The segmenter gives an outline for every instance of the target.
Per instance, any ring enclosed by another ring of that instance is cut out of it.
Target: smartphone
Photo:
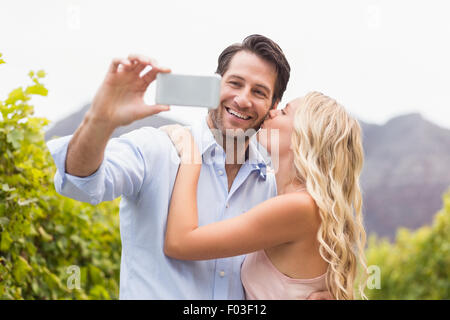
[[[156,104],[174,105],[181,106],[192,106],[212,108],[216,108],[219,104],[221,76],[216,74],[210,76],[188,75],[168,73],[158,73],[156,80],[156,95],[155,100]]]

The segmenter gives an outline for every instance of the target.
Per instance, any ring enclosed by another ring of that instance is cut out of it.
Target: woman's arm
[[[275,246],[281,244],[300,240],[304,237],[315,237],[320,223],[320,218],[314,201],[307,193],[292,193],[279,196],[266,201],[237,217],[198,227],[197,188],[201,165],[181,161],[172,196],[168,218],[164,250],[165,254],[174,258],[186,260],[198,260],[213,259],[239,255]],[[183,149],[193,149],[187,147],[189,139],[181,139],[170,135],[173,140],[178,141],[177,149],[181,157],[188,158],[193,155],[188,153],[183,155]]]
[[[176,148],[180,158],[180,163],[174,188],[172,194],[167,224],[166,234],[165,247],[171,247],[191,231],[198,227],[197,202],[197,190],[202,161],[200,152],[189,130],[179,125],[168,125],[160,128],[168,134]]]

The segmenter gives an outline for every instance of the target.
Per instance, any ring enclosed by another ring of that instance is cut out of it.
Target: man
[[[48,145],[58,169],[55,178],[55,187],[60,194],[79,200],[95,204],[122,196],[120,211],[120,222],[122,245],[120,299],[244,299],[240,277],[240,267],[244,256],[205,261],[180,261],[166,257],[163,252],[167,213],[179,162],[175,148],[165,133],[153,128],[142,128],[115,139],[108,140],[115,128],[169,109],[162,105],[147,106],[143,100],[144,93],[159,72],[171,72],[158,66],[153,59],[131,54],[127,59],[114,59],[104,80],[97,92],[90,109],[74,135],[50,141]],[[243,161],[227,161],[225,151],[242,131],[258,128],[270,110],[276,108],[282,97],[289,79],[290,67],[279,46],[269,39],[259,35],[253,35],[244,39],[243,43],[227,47],[219,57],[218,73],[222,75],[220,105],[191,130],[200,149],[204,162],[198,188],[199,200],[199,224],[202,225],[241,214],[261,202],[277,194],[274,176],[266,172],[266,164],[255,146],[246,139]],[[148,64],[153,68],[145,75],[139,76]],[[223,133],[223,139],[213,136],[212,131]]]

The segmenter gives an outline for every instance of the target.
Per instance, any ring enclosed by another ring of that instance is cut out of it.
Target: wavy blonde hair
[[[326,280],[328,289],[335,299],[354,299],[354,288],[359,269],[361,273],[359,291],[361,298],[367,299],[364,293],[365,279],[367,272],[364,250],[366,239],[366,234],[363,226],[362,207],[362,198],[359,179],[363,164],[363,153],[361,128],[357,121],[348,115],[344,108],[333,99],[318,92],[310,92],[304,98],[302,104],[297,108],[294,121],[294,131],[292,137],[292,147],[294,154],[294,162],[297,178],[305,185],[307,190],[318,206],[321,218],[321,223],[317,236],[320,246],[320,253],[323,259],[329,263]]]

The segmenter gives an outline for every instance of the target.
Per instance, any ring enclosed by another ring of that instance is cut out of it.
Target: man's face
[[[220,104],[217,109],[210,111],[211,119],[215,128],[219,129],[224,135],[230,133],[230,130],[237,129],[241,129],[245,132],[248,128],[258,130],[260,126],[270,109],[274,92],[275,83],[277,76],[275,68],[272,64],[264,60],[252,53],[245,51],[240,51],[235,54],[230,62],[229,67],[222,78],[221,85]],[[273,107],[277,108],[278,100]]]

